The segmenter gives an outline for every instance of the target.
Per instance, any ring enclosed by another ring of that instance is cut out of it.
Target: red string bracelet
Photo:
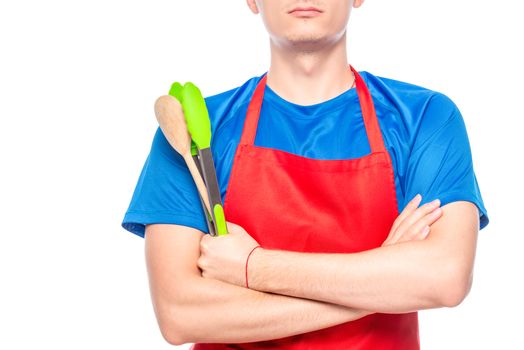
[[[249,288],[248,283],[248,262],[251,255],[256,248],[260,248],[262,246],[258,245],[253,248],[249,254],[246,260],[245,269],[245,274],[246,288]]]

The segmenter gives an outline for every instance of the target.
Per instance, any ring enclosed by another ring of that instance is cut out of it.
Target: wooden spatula
[[[163,95],[156,100],[154,108],[157,120],[163,133],[170,144],[183,158],[186,163],[208,212],[211,213],[210,203],[206,187],[192,156],[191,151],[191,137],[188,131],[186,122],[181,104],[175,97],[168,95]]]

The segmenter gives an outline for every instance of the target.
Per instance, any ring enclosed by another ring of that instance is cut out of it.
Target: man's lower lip
[[[314,17],[318,16],[323,12],[312,10],[298,10],[290,13],[292,15],[296,17]]]

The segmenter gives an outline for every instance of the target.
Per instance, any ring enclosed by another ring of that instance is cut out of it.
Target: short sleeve
[[[204,211],[202,207],[197,189],[185,162],[182,156],[173,149],[163,134],[160,128],[156,129],[150,152],[146,160],[133,193],[132,198],[121,225],[126,230],[143,238],[145,234],[145,225],[157,223],[168,224],[175,224],[189,226],[208,233]]]
[[[412,149],[408,160],[405,181],[405,202],[403,208],[418,192],[423,196],[421,205],[438,198],[441,202],[441,206],[451,202],[460,200],[472,202],[476,205],[479,211],[480,230],[490,222],[485,208],[474,170],[470,145],[463,117],[454,102],[442,93],[436,93],[428,102],[415,136]]]

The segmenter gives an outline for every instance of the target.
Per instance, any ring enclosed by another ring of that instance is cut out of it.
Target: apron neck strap
[[[377,152],[384,151],[385,149],[381,131],[378,122],[374,106],[371,95],[364,81],[358,72],[350,65],[349,66],[355,77],[356,88],[364,121],[366,131],[372,153]],[[240,144],[246,144],[253,145],[255,139],[258,122],[262,105],[267,78],[267,72],[260,80],[255,89],[248,107],[242,134]]]

